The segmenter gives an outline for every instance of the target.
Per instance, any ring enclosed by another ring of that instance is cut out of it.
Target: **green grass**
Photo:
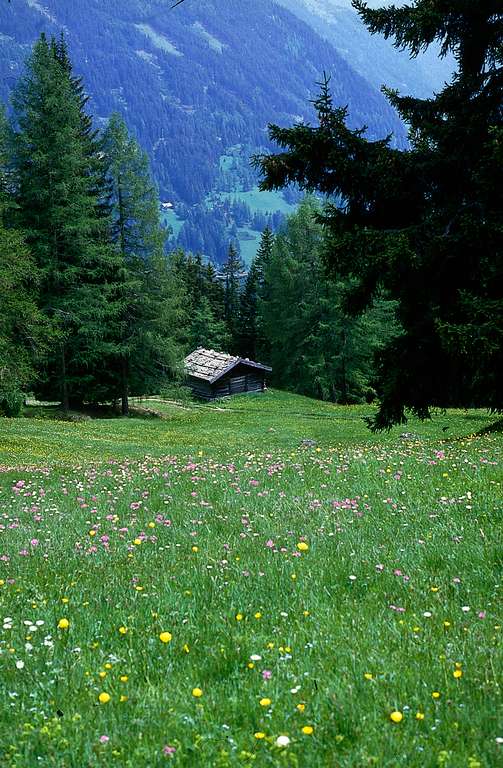
[[[288,204],[280,192],[276,191],[261,191],[257,186],[248,191],[224,192],[219,193],[219,197],[233,200],[235,199],[247,203],[251,210],[264,213],[273,213],[279,210],[286,215],[293,213],[296,209],[296,205]]]
[[[248,267],[255,257],[259,246],[260,245],[261,233],[249,228],[242,228],[238,230],[238,234],[240,247],[240,257]],[[242,239],[242,234],[245,237]]]
[[[184,223],[182,219],[179,219],[177,215],[173,209],[168,209],[160,212],[161,221],[163,221],[167,226],[171,227],[172,233],[172,237],[176,239],[177,238]]]
[[[38,418],[0,420],[0,692],[3,708],[0,724],[0,765],[28,768],[38,765],[60,768],[189,766],[406,767],[491,768],[501,763],[501,592],[501,462],[503,435],[489,428],[493,419],[483,411],[451,412],[374,437],[361,421],[371,408],[339,407],[273,391],[264,396],[243,396],[204,407],[148,401],[165,415],[160,420],[108,419],[71,423]],[[275,744],[282,734],[291,740],[285,748]],[[394,710],[404,715],[398,724],[389,719]],[[170,643],[159,640],[162,632],[170,632]],[[69,621],[68,629],[57,628],[61,618]],[[100,704],[99,693],[107,693],[111,700]]]

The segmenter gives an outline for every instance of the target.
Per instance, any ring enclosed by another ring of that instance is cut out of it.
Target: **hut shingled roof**
[[[213,383],[230,370],[240,363],[258,369],[265,371],[272,371],[270,367],[251,361],[249,359],[231,355],[213,350],[208,350],[200,347],[186,357],[184,361],[186,372],[191,376]]]

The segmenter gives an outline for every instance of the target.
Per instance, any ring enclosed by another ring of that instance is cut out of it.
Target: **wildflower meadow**
[[[275,391],[207,406],[158,404],[165,418],[66,422],[39,417],[0,421],[0,765],[15,768],[121,766],[126,768],[260,766],[325,767],[491,768],[503,764],[502,671],[502,433],[491,426],[496,419],[483,411],[440,413],[424,424],[415,421],[384,434],[372,435],[361,420],[371,408],[338,407]]]

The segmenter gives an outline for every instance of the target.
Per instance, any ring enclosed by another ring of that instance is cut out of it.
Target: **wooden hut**
[[[202,348],[198,348],[184,359],[187,376],[187,383],[198,397],[208,400],[248,392],[262,392],[266,389],[265,375],[273,370],[267,366],[239,357]]]

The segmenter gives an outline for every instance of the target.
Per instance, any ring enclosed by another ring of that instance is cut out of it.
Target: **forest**
[[[410,130],[410,149],[399,149],[390,137],[372,140],[364,127],[354,128],[347,107],[338,105],[327,76],[313,105],[318,124],[296,122],[290,127],[270,125],[270,140],[282,151],[257,153],[253,162],[264,190],[299,189],[308,194],[295,214],[285,220],[255,216],[250,225],[263,230],[259,251],[247,272],[239,256],[239,241],[217,227],[212,236],[221,258],[213,261],[192,247],[198,208],[188,211],[178,240],[188,248],[166,249],[166,231],[160,221],[159,196],[145,153],[117,113],[104,125],[95,125],[83,79],[75,73],[65,37],[40,37],[13,92],[10,115],[2,119],[1,142],[2,289],[3,293],[1,405],[3,413],[18,413],[25,391],[40,398],[61,401],[64,411],[87,403],[120,402],[126,415],[130,395],[152,394],[183,383],[182,358],[193,347],[203,345],[254,358],[273,367],[273,384],[342,404],[379,398],[380,408],[372,427],[379,429],[405,421],[407,409],[426,419],[432,407],[481,405],[499,412],[501,406],[501,188],[497,183],[501,149],[500,20],[485,6],[453,23],[449,14],[425,27],[412,10],[376,11],[357,1],[356,6],[370,30],[392,36],[414,54],[440,36],[457,60],[458,73],[432,100],[385,93]],[[220,203],[221,221],[251,221],[246,204],[237,199]],[[471,27],[482,31],[474,43]]]
[[[381,300],[361,318],[350,318],[343,306],[344,282],[332,284],[325,274],[322,259],[322,226],[315,221],[320,210],[318,201],[309,197],[287,221],[271,220],[280,230],[274,234],[265,217],[255,216],[255,227],[264,227],[259,253],[247,272],[233,241],[225,243],[224,264],[217,266],[199,254],[179,249],[165,253],[166,231],[161,227],[158,190],[152,180],[147,157],[118,114],[112,116],[105,129],[98,132],[88,111],[82,80],[75,75],[64,38],[48,40],[43,34],[36,44],[13,96],[13,120],[2,119],[1,133],[2,298],[0,408],[7,416],[18,413],[28,391],[40,399],[61,401],[64,411],[95,403],[121,403],[122,413],[127,415],[129,396],[153,394],[183,386],[182,357],[197,346],[215,348],[273,364],[273,383],[334,402],[359,402],[374,398],[372,355],[388,336],[397,332],[392,302]],[[250,215],[244,203],[232,202],[222,207],[222,216],[231,209],[237,221]]]

